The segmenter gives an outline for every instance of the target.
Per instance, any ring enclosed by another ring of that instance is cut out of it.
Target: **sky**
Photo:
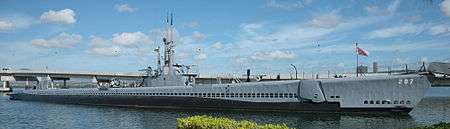
[[[330,71],[335,73],[355,71],[356,63],[355,44],[369,52],[369,57],[359,56],[360,64],[371,67],[373,62],[378,62],[381,69],[391,68],[401,68],[407,63],[411,69],[416,69],[421,62],[450,62],[450,0],[370,0],[366,1],[352,0],[333,1],[327,0],[217,0],[210,1],[200,0],[142,0],[123,1],[53,0],[37,1],[15,0],[0,0],[0,66],[15,69],[26,68],[36,70],[46,69],[64,71],[135,72],[149,66],[156,67],[156,55],[152,50],[162,44],[161,37],[166,28],[165,19],[169,12],[174,13],[174,24],[176,28],[176,35],[175,59],[177,63],[197,66],[197,71],[202,74],[245,73],[245,69],[251,69],[255,73],[293,73],[292,63],[301,71],[310,72],[321,72]]]

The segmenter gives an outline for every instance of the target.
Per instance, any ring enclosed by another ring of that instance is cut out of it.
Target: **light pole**
[[[290,65],[294,68],[295,72],[295,78],[298,79],[298,75],[297,77],[298,73],[298,72],[295,65],[291,64]]]

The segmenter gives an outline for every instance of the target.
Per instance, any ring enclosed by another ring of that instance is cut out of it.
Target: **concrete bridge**
[[[37,82],[40,88],[49,88],[49,87],[53,88],[55,81],[63,81],[63,86],[66,87],[66,81],[72,78],[83,78],[92,79],[92,82],[96,83],[109,82],[113,79],[126,80],[136,80],[142,78],[146,73],[132,72],[123,73],[115,72],[74,72],[52,71],[47,70],[41,71],[19,70],[1,70],[0,72],[1,80],[4,86],[0,87],[0,91],[9,91],[11,90],[10,86],[12,82],[21,81],[25,81],[27,86],[29,85],[29,82]]]

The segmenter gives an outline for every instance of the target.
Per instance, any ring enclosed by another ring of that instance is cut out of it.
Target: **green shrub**
[[[289,129],[289,127],[285,124],[271,124],[259,125],[255,122],[246,120],[238,121],[232,119],[220,117],[214,117],[203,115],[201,116],[195,116],[184,118],[178,118],[177,121],[177,129]]]
[[[238,129],[254,129],[258,128],[258,127],[257,123],[251,121],[245,120],[243,120],[239,122],[238,125]]]
[[[450,129],[450,123],[441,122],[441,123],[436,124],[428,126],[423,126],[411,128],[409,129]]]
[[[285,124],[265,124],[267,125],[263,125],[258,128],[260,129],[289,129],[289,127]]]

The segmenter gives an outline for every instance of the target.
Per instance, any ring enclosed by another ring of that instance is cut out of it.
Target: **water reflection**
[[[195,110],[152,109],[112,107],[102,106],[72,105],[46,103],[23,101],[11,101],[4,93],[0,95],[0,121],[2,121],[2,128],[175,128],[176,124],[176,118],[186,117],[194,115],[206,115],[222,117],[228,117],[239,120],[245,119],[254,121],[261,124],[268,123],[285,123],[292,127],[306,129],[340,128],[345,129],[353,128],[370,129],[390,129],[403,128],[415,126],[418,124],[430,124],[437,123],[441,121],[450,122],[450,97],[430,97],[424,98],[414,110],[407,115],[369,114],[341,113],[325,113],[321,112],[307,113],[263,112],[235,111]]]

